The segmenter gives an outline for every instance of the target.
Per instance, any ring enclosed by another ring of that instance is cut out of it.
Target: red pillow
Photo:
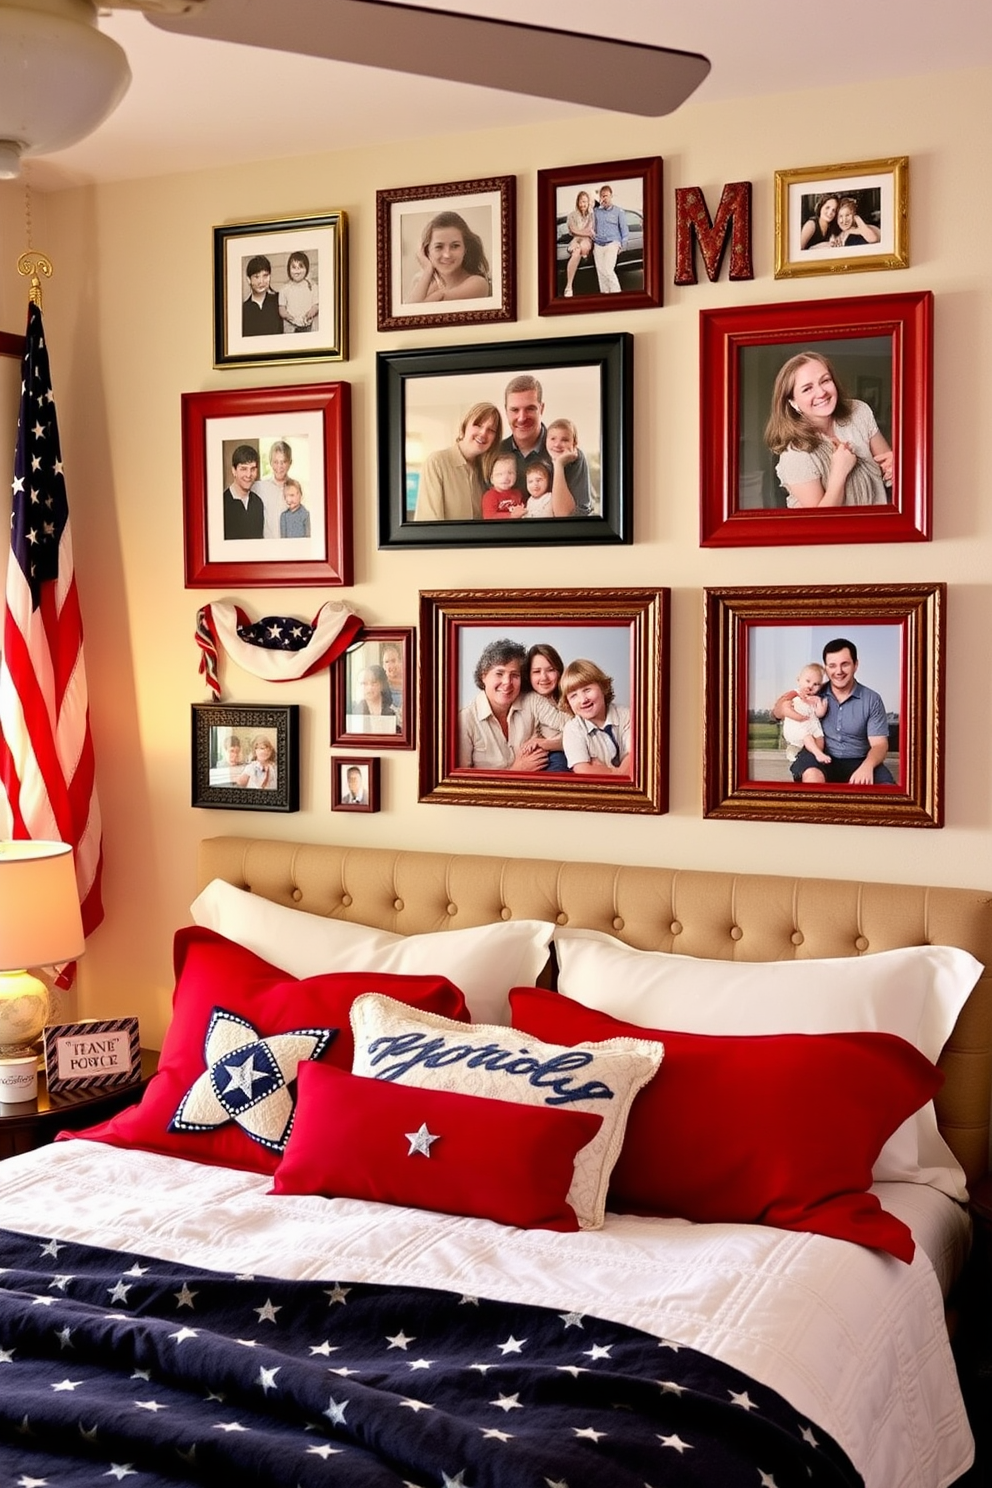
[[[619,1160],[613,1171],[608,1204],[614,1211],[677,1216],[699,1222],[760,1223],[851,1240],[910,1262],[915,1249],[909,1227],[883,1209],[869,1189],[874,1161],[890,1134],[939,1090],[944,1077],[917,1049],[897,1036],[877,1032],[746,1036],[714,1036],[645,1028],[615,1019],[545,989],[520,988],[510,991],[513,1026],[528,1034],[569,1044],[624,1035],[663,1041],[666,1055],[658,1076],[635,1098]]]
[[[594,1138],[603,1120],[598,1114],[537,1106],[406,1085],[345,1073],[327,1065],[300,1065],[297,1116],[284,1157],[275,1174],[273,1192],[351,1197],[494,1220],[506,1225],[567,1231],[578,1229],[575,1213],[566,1200],[578,1151]]]
[[[302,1058],[322,1057],[349,1070],[354,1047],[348,1018],[352,1001],[363,992],[380,991],[403,1002],[467,1022],[470,1018],[461,992],[444,977],[342,972],[298,980],[244,948],[207,929],[190,927],[177,931],[174,942],[175,985],[172,1020],[165,1037],[157,1071],[139,1104],[106,1121],[73,1135],[263,1173],[274,1173],[282,1152],[265,1144],[273,1139],[257,1133],[265,1124],[260,1101],[243,1120],[245,1128],[217,1107],[217,1123],[194,1130],[171,1130],[170,1126],[195,1084],[207,1087],[205,1051],[207,1035],[216,1014],[229,1030],[241,1022],[247,1027],[245,1038],[337,1030],[328,1049],[326,1039],[301,1040]],[[292,1073],[269,1098],[283,1103],[284,1120],[275,1122],[277,1148],[284,1146],[284,1129],[292,1120]],[[248,1135],[254,1121],[257,1135]]]

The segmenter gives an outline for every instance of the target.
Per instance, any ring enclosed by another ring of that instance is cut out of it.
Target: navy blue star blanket
[[[853,1488],[863,1482],[836,1444],[774,1392],[697,1351],[594,1317],[435,1291],[327,1281],[301,1283],[204,1271],[136,1255],[0,1231],[0,1483],[25,1488],[95,1488],[134,1478],[134,1488],[187,1484],[321,1488],[660,1488],[676,1484],[739,1488]]]

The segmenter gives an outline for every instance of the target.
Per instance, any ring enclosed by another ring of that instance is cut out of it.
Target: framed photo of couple
[[[642,158],[538,171],[538,311],[540,315],[569,315],[660,307],[662,303],[662,157]]]
[[[347,222],[345,212],[333,211],[314,217],[264,220],[254,223],[220,226],[213,229],[214,275],[214,366],[219,367],[347,359]]]
[[[421,690],[420,801],[433,803],[658,814],[668,809],[669,590],[578,590],[433,591],[421,593],[420,654]]]
[[[522,546],[628,543],[632,541],[632,395],[633,339],[629,332],[605,335],[380,353],[377,358],[380,548]]]
[[[350,385],[344,382],[309,386],[184,394],[182,398],[182,440],[185,570],[185,587],[338,586],[352,583]]]
[[[775,278],[783,278],[909,267],[908,191],[909,158],[905,156],[865,162],[777,171],[775,175],[776,206],[775,225]]]
[[[925,541],[932,535],[932,427],[933,295],[928,290],[905,293],[701,311],[700,324],[700,540],[703,547]]]
[[[943,825],[942,721],[945,584],[706,589],[704,643],[704,816],[711,817],[877,826],[938,827]]]
[[[516,180],[513,175],[468,181],[377,190],[377,301],[379,330],[506,322],[516,320],[515,213]]]

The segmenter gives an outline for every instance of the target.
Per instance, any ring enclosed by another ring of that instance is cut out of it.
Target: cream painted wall
[[[197,839],[222,832],[593,859],[948,884],[992,885],[992,714],[988,662],[992,615],[992,484],[985,447],[992,334],[992,215],[983,159],[992,128],[992,75],[979,71],[858,88],[829,88],[731,104],[696,105],[652,123],[595,115],[536,129],[457,134],[385,147],[36,196],[34,238],[57,262],[44,307],[54,366],[85,623],[91,701],[105,829],[107,916],[81,965],[78,1006],[84,1015],[140,1013],[145,1042],[158,1043],[169,1013],[171,932],[188,917]],[[415,754],[383,752],[383,811],[369,818],[329,814],[327,675],[276,688],[222,663],[226,701],[302,704],[302,812],[292,817],[192,810],[189,804],[189,703],[203,699],[193,635],[196,607],[209,598],[238,598],[253,613],[313,614],[327,593],[306,591],[184,591],[179,402],[182,392],[343,379],[353,384],[356,609],[369,624],[416,624],[419,588],[665,585],[672,587],[671,808],[662,818],[418,805]],[[941,831],[704,821],[701,814],[702,590],[704,585],[913,581],[949,582],[945,739],[947,826]],[[924,289],[936,293],[935,541],[925,544],[707,551],[698,548],[698,313],[706,307]],[[601,333],[609,328],[635,333],[635,544],[631,548],[381,553],[376,549],[375,352],[391,348]],[[508,173],[518,176],[519,323],[505,328],[380,334],[375,331],[375,189]],[[351,359],[343,365],[212,371],[211,229],[213,224],[344,208],[351,230]],[[553,320],[536,316],[536,173],[539,168],[651,155],[664,157],[664,309]],[[778,282],[772,277],[774,169],[904,154],[911,156],[912,267],[906,272]],[[713,210],[724,182],[754,182],[754,282],[672,287],[674,187],[700,184]],[[0,327],[21,329],[24,293],[7,268],[19,249],[19,187],[0,189]]]

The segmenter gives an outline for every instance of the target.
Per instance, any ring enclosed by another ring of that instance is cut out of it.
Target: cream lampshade
[[[49,1007],[48,987],[36,977],[28,974],[27,968],[51,965],[75,959],[85,950],[72,848],[65,843],[36,841],[4,841],[0,843],[0,1054],[23,1053],[38,1039],[47,1020]]]

